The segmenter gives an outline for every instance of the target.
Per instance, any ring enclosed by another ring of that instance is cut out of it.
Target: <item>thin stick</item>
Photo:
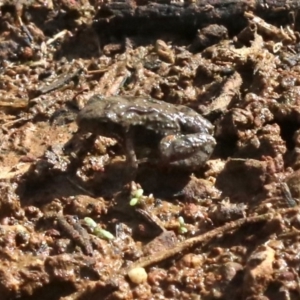
[[[135,268],[142,267],[147,267],[151,265],[156,264],[162,261],[185,251],[200,244],[208,241],[220,235],[238,228],[245,224],[257,223],[273,219],[277,215],[282,214],[293,213],[299,212],[300,208],[299,206],[297,207],[287,208],[278,210],[273,212],[257,216],[249,217],[241,219],[225,224],[225,225],[198,236],[191,238],[177,244],[177,245],[170,249],[145,257],[142,258],[133,263],[128,267],[121,269],[120,272],[121,274],[125,275],[131,270]]]

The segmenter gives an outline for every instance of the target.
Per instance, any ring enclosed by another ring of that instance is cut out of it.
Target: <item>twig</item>
[[[242,79],[239,73],[235,72],[227,81],[225,84],[219,97],[218,97],[209,105],[204,113],[204,114],[208,114],[214,111],[225,111],[228,107],[228,106],[235,95],[239,94],[240,88],[242,84]]]
[[[161,220],[156,216],[149,211],[144,209],[137,208],[136,210],[140,215],[152,225],[154,226],[163,232],[167,231],[164,226]]]
[[[37,89],[38,96],[39,95],[41,95],[46,94],[63,87],[65,85],[69,83],[79,77],[83,70],[82,68],[77,68],[79,69],[70,74],[63,74],[57,78],[53,82],[48,85],[45,85]]]
[[[1,99],[0,102],[0,108],[4,107],[15,108],[27,108],[28,106],[28,99],[16,98],[11,98],[7,99]]]
[[[85,254],[90,255],[94,254],[93,253],[93,249],[90,240],[89,235],[86,231],[80,224],[76,224],[75,221],[70,224],[69,223],[64,216],[56,216],[56,220],[58,225],[75,243],[81,247]]]
[[[128,267],[120,269],[120,273],[125,276],[131,270],[135,268],[142,267],[147,267],[154,264],[158,263],[164,260],[186,251],[202,243],[208,242],[210,240],[220,235],[238,228],[245,224],[248,224],[262,222],[273,219],[275,215],[291,213],[295,212],[299,212],[300,208],[299,206],[297,207],[280,209],[271,213],[269,213],[257,216],[249,217],[241,219],[225,224],[225,225],[198,236],[191,238],[179,243],[172,248],[140,259],[133,263]]]
[[[104,69],[91,70],[87,71],[87,75],[94,75],[103,74],[109,70],[109,68],[102,68]]]
[[[25,116],[27,117],[23,117],[10,121],[5,123],[1,126],[3,131],[7,133],[9,131],[8,126],[12,126],[20,122],[25,121],[29,121],[33,118],[31,117],[29,117]]]
[[[46,43],[47,46],[54,42],[58,39],[62,37],[66,37],[64,36],[69,35],[71,38],[72,34],[72,33],[65,29],[65,30],[60,31],[60,32],[53,36],[53,38],[50,38]]]

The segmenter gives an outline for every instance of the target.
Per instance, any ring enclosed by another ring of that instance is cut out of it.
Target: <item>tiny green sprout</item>
[[[84,221],[89,228],[93,231],[94,231],[94,230],[97,226],[97,224],[92,218],[86,217],[85,216]]]
[[[144,190],[140,188],[141,189],[138,189],[132,192],[131,195],[132,198],[130,200],[130,206],[134,206],[138,204],[143,196]]]
[[[143,196],[144,190],[142,189],[138,189],[134,192],[134,196],[137,198],[139,198]]]
[[[182,234],[184,234],[188,232],[188,229],[185,227],[180,227],[179,229],[179,233]]]
[[[181,215],[178,219],[179,225],[180,225],[179,229],[179,233],[182,234],[184,234],[188,232],[188,230],[185,226],[185,222],[183,217]]]
[[[105,230],[98,226],[98,227],[95,228],[94,233],[97,236],[104,239],[109,240],[113,240],[115,238],[114,235],[109,232],[110,231]]]
[[[185,223],[185,222],[183,217],[181,216],[179,216],[178,219],[178,221],[181,226],[186,224]]]
[[[131,199],[129,204],[131,205],[129,206],[134,206],[138,204],[139,200],[138,198],[133,198]]]
[[[92,218],[86,217],[85,216],[84,221],[86,224],[91,230],[93,234],[101,238],[108,240],[110,240],[114,239],[114,235],[109,232],[101,228]]]

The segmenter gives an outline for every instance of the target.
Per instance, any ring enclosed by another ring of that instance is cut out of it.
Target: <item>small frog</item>
[[[98,135],[116,138],[124,143],[127,161],[132,167],[136,168],[139,162],[136,156],[136,146],[146,145],[155,149],[158,153],[158,163],[180,167],[187,169],[196,169],[204,164],[210,156],[216,144],[216,142],[212,135],[214,126],[207,120],[190,108],[182,105],[175,105],[145,97],[112,96],[104,98],[98,95],[94,95],[88,102],[84,108],[78,113],[77,122],[80,133],[90,132]]]

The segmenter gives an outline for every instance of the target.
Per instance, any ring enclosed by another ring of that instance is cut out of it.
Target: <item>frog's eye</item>
[[[181,113],[182,112],[186,114],[193,112],[196,112],[194,110],[189,107],[185,106],[184,105],[181,109]]]

